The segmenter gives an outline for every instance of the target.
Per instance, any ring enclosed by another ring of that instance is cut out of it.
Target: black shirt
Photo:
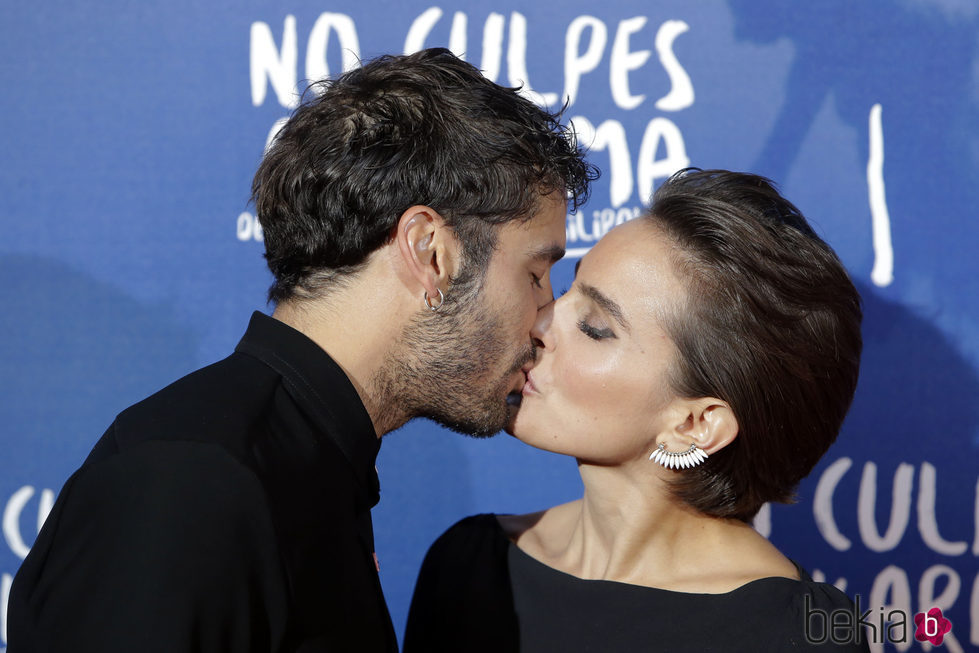
[[[305,335],[274,319],[256,312],[233,355],[191,374],[119,414],[83,465],[67,482],[13,584],[9,599],[8,653],[35,651],[111,652],[116,651],[397,651],[396,639],[378,580],[370,514],[380,495],[374,464],[380,443],[357,392],[340,367]]]
[[[678,592],[611,581],[581,579],[554,569],[526,554],[508,539],[495,515],[479,515],[462,520],[450,529],[430,548],[417,583],[405,635],[404,653],[449,651],[594,652],[601,653],[649,651],[692,652],[739,652],[813,650],[868,651],[867,639],[861,632],[861,643],[834,644],[831,635],[842,641],[854,631],[827,633],[822,615],[854,610],[848,598],[833,586],[815,582],[799,567],[801,580],[774,577],[756,580],[724,594],[702,594]],[[476,578],[463,572],[467,567],[478,571]],[[811,614],[807,639],[807,608]]]

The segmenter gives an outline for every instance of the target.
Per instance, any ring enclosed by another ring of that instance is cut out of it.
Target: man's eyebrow
[[[578,288],[580,292],[595,302],[614,318],[626,331],[631,331],[629,323],[625,318],[619,305],[612,300],[596,288],[584,283],[579,283]]]
[[[553,244],[544,246],[532,253],[532,258],[546,261],[551,264],[555,263],[564,257],[566,252],[564,247],[556,244]]]

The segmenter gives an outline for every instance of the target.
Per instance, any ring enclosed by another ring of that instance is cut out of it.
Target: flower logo
[[[945,635],[951,631],[951,622],[943,616],[941,609],[937,607],[933,607],[926,613],[919,613],[915,615],[914,620],[917,627],[914,636],[917,641],[927,641],[936,646],[941,645]]]

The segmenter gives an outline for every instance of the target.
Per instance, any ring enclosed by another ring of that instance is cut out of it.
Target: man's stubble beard
[[[508,425],[517,407],[508,404],[506,398],[511,387],[513,375],[535,357],[529,336],[524,348],[514,355],[515,348],[509,347],[500,316],[495,314],[485,305],[480,287],[481,277],[464,284],[454,284],[438,312],[419,312],[404,328],[392,356],[373,378],[372,386],[382,418],[398,426],[415,417],[427,417],[455,431],[477,437],[490,437]],[[511,356],[513,360],[501,376],[492,371],[499,368],[500,362]]]

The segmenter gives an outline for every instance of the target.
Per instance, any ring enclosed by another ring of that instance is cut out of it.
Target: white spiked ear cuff
[[[667,451],[664,444],[659,444],[656,451],[651,454],[649,459],[657,462],[667,468],[674,469],[682,469],[691,468],[698,465],[708,458],[708,454],[692,443],[688,450],[681,452],[677,452]]]

